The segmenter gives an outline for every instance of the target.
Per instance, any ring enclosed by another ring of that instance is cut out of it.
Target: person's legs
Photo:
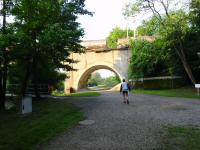
[[[128,90],[126,93],[126,100],[127,104],[129,104],[128,95]]]
[[[123,102],[126,103],[126,93],[127,92],[123,91]]]

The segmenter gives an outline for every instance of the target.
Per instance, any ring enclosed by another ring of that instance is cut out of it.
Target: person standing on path
[[[126,79],[123,79],[121,84],[120,91],[120,95],[122,92],[123,96],[123,101],[126,105],[126,103],[129,104],[128,93],[130,91],[130,87],[129,84],[124,80]]]

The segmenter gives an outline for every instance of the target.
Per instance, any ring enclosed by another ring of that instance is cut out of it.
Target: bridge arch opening
[[[77,90],[83,89],[89,87],[87,86],[91,86],[92,85],[88,85],[88,80],[91,76],[91,74],[99,70],[103,69],[108,70],[115,74],[116,78],[117,77],[119,81],[120,83],[120,81],[122,78],[122,77],[117,71],[110,67],[103,65],[95,65],[97,66],[93,66],[86,70],[82,74],[78,80],[78,85]],[[110,88],[112,88],[111,86]]]

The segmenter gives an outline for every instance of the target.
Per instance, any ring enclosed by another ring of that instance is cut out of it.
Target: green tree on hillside
[[[0,24],[0,109],[4,109],[5,102],[6,98],[5,96],[6,92],[7,79],[8,69],[10,51],[12,50],[13,44],[13,32],[10,24],[7,23],[7,17],[11,15],[10,11],[11,11],[13,4],[13,0],[1,0],[0,3],[0,17],[2,17],[2,21]]]
[[[17,16],[16,17],[15,24],[16,31],[15,32],[18,39],[18,44],[15,50],[15,60],[17,67],[15,68],[21,68],[18,70],[24,70],[22,75],[19,77],[22,84],[21,87],[21,92],[24,96],[29,81],[33,83],[35,87],[35,94],[39,99],[38,83],[39,85],[39,76],[45,65],[41,65],[44,60],[56,68],[62,68],[67,71],[74,70],[70,64],[76,62],[69,57],[71,52],[82,53],[82,47],[80,44],[81,41],[80,38],[84,33],[77,20],[78,15],[82,15],[87,14],[91,15],[91,13],[84,9],[84,0],[69,0],[71,1],[63,0],[59,1],[45,0],[39,0],[35,1],[29,0],[18,0],[13,10],[13,15]]]
[[[190,25],[189,31],[188,31],[184,40],[184,47],[186,48],[187,56],[190,56],[188,57],[187,57],[190,64],[194,73],[194,75],[198,82],[199,84],[200,78],[200,59],[197,54],[199,51],[200,53],[200,0],[193,0],[190,5],[189,21]]]
[[[157,40],[153,42],[149,42],[144,40],[136,40],[131,43],[131,58],[129,66],[129,78],[135,78],[148,77],[166,75],[170,75],[169,73],[167,64],[169,63],[170,55],[169,56],[165,50],[165,47],[162,48],[160,44],[162,44],[160,40]]]
[[[106,40],[107,40],[107,44],[109,48],[117,48],[117,45],[118,39],[127,37],[127,31],[122,29],[118,27],[114,28],[109,34],[109,35]],[[129,36],[133,36],[133,31],[129,30]]]
[[[133,7],[138,9],[131,9],[130,11],[134,12],[132,13],[137,13],[143,11],[151,11],[156,18],[163,30],[162,31],[164,32],[160,32],[162,37],[167,43],[168,47],[171,47],[171,51],[172,49],[178,56],[191,82],[194,84],[196,83],[196,79],[194,77],[190,64],[188,63],[186,51],[184,47],[183,48],[184,43],[184,39],[186,34],[188,30],[188,22],[187,24],[188,17],[183,11],[179,11],[175,13],[169,9],[171,4],[175,1],[168,1],[160,0],[162,1],[150,0],[143,0],[141,1],[139,0],[129,4],[135,6]],[[159,10],[161,6],[162,7],[164,12],[162,15],[158,9],[157,5],[160,5]]]
[[[142,25],[137,28],[137,31],[138,35],[144,36],[148,35],[146,36],[157,36],[159,31],[158,31],[160,27],[160,25],[156,17],[151,17],[150,19],[146,21],[145,19],[142,24]]]
[[[100,74],[99,72],[95,72],[91,74],[89,78],[87,83],[89,87],[90,86],[97,86],[101,84],[102,84],[103,79]]]
[[[112,76],[105,78],[104,77],[103,84],[108,87],[112,87],[118,84],[119,82],[120,84],[120,78],[119,77],[115,75],[116,76]]]

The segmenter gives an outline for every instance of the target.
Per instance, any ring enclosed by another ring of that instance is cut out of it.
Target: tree
[[[16,29],[16,35],[18,38],[18,44],[15,49],[15,53],[17,65],[22,67],[24,71],[24,75],[22,75],[21,84],[21,93],[24,97],[26,89],[29,80],[34,83],[35,89],[35,95],[39,98],[38,84],[39,74],[39,65],[44,58],[47,61],[52,63],[56,68],[62,68],[67,71],[73,70],[72,66],[69,64],[77,62],[70,58],[69,57],[71,52],[75,52],[79,53],[83,52],[83,48],[80,44],[80,38],[84,33],[82,28],[80,28],[79,24],[76,20],[78,15],[82,15],[87,14],[91,15],[91,13],[84,9],[84,0],[58,0],[54,1],[50,0],[39,0],[35,1],[29,0],[17,0],[17,3],[13,9],[13,13],[16,17],[16,21],[15,25]]]
[[[104,78],[103,84],[108,87],[112,87],[118,84],[119,82],[120,84],[120,78],[119,77],[115,75],[116,76],[110,76],[106,78]]]
[[[156,36],[158,35],[160,26],[159,23],[155,17],[151,17],[150,19],[146,21],[145,19],[142,24],[142,25],[137,28],[138,35],[144,36],[148,35],[146,36]]]
[[[200,1],[198,0],[193,0],[190,5],[189,20],[190,26],[189,31],[188,31],[184,40],[184,47],[186,48],[187,56],[189,56],[188,59],[190,66],[191,66],[194,73],[195,79],[197,79],[197,81],[200,81],[200,59],[197,55],[197,52],[200,52]]]
[[[58,83],[65,80],[66,76],[66,74],[59,71],[53,63],[48,60],[44,58],[41,60],[40,60],[38,68],[38,75],[39,73],[38,79],[38,83],[47,87],[49,85],[56,87]],[[20,94],[20,92],[18,88],[16,86],[12,87],[12,86],[16,84],[17,85],[22,82],[22,80],[24,76],[23,72],[25,68],[24,68],[23,64],[21,65],[13,63],[14,64],[10,65],[8,75],[9,75],[8,78],[9,83],[8,90],[13,93],[16,94]],[[32,75],[30,75],[30,78],[32,78]],[[32,83],[29,84],[31,84],[30,86],[32,87]],[[18,63],[20,63],[19,61]],[[39,91],[41,91],[40,89]],[[30,92],[29,90],[28,92]]]
[[[136,40],[131,43],[131,48],[130,46],[131,51],[131,55],[129,67],[129,78],[133,79],[134,78],[151,77],[165,75],[170,75],[168,68],[169,68],[168,63],[169,65],[170,56],[166,50],[166,48],[162,46],[162,41],[158,40],[157,40],[153,42],[149,42],[144,40]]]
[[[95,72],[93,73],[92,73],[88,80],[87,84],[91,86],[96,86],[101,84],[103,80],[99,72]]]
[[[129,4],[135,6],[132,8],[138,8],[129,10],[133,13],[132,14],[144,11],[151,11],[153,14],[157,19],[159,23],[165,30],[164,34],[161,36],[166,36],[164,37],[168,40],[171,40],[167,43],[170,44],[178,55],[179,59],[180,59],[185,70],[189,78],[194,85],[196,83],[196,79],[195,79],[191,69],[191,67],[188,62],[185,50],[183,46],[184,39],[186,32],[186,27],[184,26],[182,28],[182,25],[185,25],[183,21],[187,20],[187,15],[182,14],[184,13],[178,13],[182,15],[180,16],[175,16],[177,15],[172,12],[171,14],[170,8],[170,4],[174,5],[175,1],[163,0],[158,0],[160,1],[154,0],[139,0],[135,2],[131,4]],[[164,11],[159,11],[162,6],[162,10]],[[128,15],[130,14],[132,13],[126,14]]]
[[[191,27],[193,31],[198,33],[199,35],[200,33],[200,0],[193,0],[192,2],[191,0],[190,9],[190,15],[191,23],[192,27]]]
[[[126,30],[124,30],[118,27],[115,27],[109,34],[109,35],[106,40],[107,40],[107,44],[109,48],[117,48],[117,45],[118,39],[123,38],[125,38],[127,35]],[[133,31],[130,30],[130,36],[133,36]]]
[[[7,77],[9,58],[9,51],[11,50],[12,44],[12,40],[11,42],[12,36],[11,30],[10,30],[6,20],[7,16],[11,15],[10,14],[10,11],[13,5],[13,4],[12,0],[1,0],[0,3],[0,8],[1,8],[0,12],[0,16],[2,16],[2,22],[0,28],[1,26],[0,35],[0,110],[3,109],[4,109],[6,97],[5,98],[6,91]]]

